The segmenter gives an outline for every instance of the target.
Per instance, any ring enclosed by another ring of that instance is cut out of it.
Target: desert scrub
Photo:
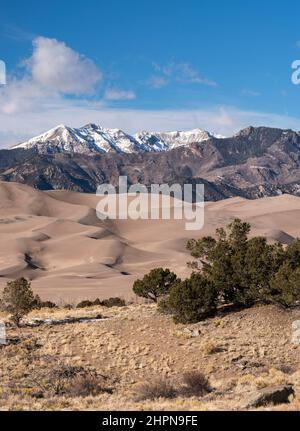
[[[108,385],[108,378],[92,369],[87,369],[82,366],[78,366],[61,363],[53,366],[45,364],[47,366],[42,367],[37,364],[29,372],[25,382],[25,390],[29,395],[31,390],[33,393],[38,394],[38,398],[61,396],[80,397],[95,396],[101,393],[112,393],[111,385]]]
[[[113,307],[122,307],[126,306],[126,303],[124,299],[117,297],[112,297],[102,301],[98,298],[93,301],[89,300],[83,300],[76,305],[76,308],[84,308],[96,306],[101,306],[110,308]]]
[[[184,396],[197,396],[201,397],[212,391],[208,378],[202,373],[198,371],[191,371],[183,374],[183,385],[180,389],[180,393]]]
[[[107,377],[97,375],[97,373],[93,372],[84,372],[86,373],[77,375],[72,379],[67,391],[67,394],[73,397],[79,397],[96,396],[102,393],[109,393],[109,394],[113,393],[113,389],[107,385]]]
[[[176,398],[176,391],[175,387],[171,382],[164,378],[158,378],[150,382],[146,382],[139,385],[136,389],[135,397],[136,401],[153,400],[160,398]]]

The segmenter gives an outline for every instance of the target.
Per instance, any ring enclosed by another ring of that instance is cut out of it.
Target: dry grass
[[[188,410],[239,409],[248,395],[259,388],[275,384],[292,383],[297,397],[284,409],[299,409],[300,380],[299,351],[290,342],[292,321],[300,317],[297,311],[285,312],[271,306],[258,307],[227,315],[221,318],[215,318],[192,325],[175,325],[171,317],[159,314],[154,305],[131,305],[124,307],[90,307],[82,309],[49,309],[35,310],[28,318],[63,318],[67,316],[90,316],[103,315],[106,319],[97,321],[57,325],[43,325],[34,328],[23,327],[20,332],[13,328],[8,328],[7,335],[12,341],[8,345],[0,347],[0,410],[58,410],[62,409],[79,410],[117,410],[121,409]],[[157,378],[168,383],[163,394],[150,398],[136,399],[136,389],[144,382],[152,382]],[[53,376],[53,371],[62,366],[68,371],[62,391]],[[187,328],[201,331],[198,337],[177,336]],[[168,396],[172,392],[169,385],[177,391],[174,398]],[[210,386],[215,390],[208,393]]]

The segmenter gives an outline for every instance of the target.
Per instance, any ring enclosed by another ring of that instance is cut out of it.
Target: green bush
[[[207,236],[198,240],[192,239],[187,242],[187,248],[194,260],[188,264],[194,271],[189,279],[182,281],[167,269],[158,268],[145,275],[143,279],[135,282],[133,287],[136,294],[155,301],[162,296],[158,306],[159,311],[165,314],[173,314],[175,322],[188,323],[196,322],[214,314],[218,308],[226,306],[226,309],[248,307],[258,302],[265,303],[275,303],[285,307],[300,306],[300,240],[296,239],[285,249],[281,243],[270,244],[265,237],[257,237],[249,238],[250,224],[243,222],[239,219],[234,219],[227,227],[217,229],[215,237]]]
[[[163,314],[168,315],[172,315],[174,314],[174,310],[171,305],[169,301],[169,297],[167,294],[166,296],[159,300],[157,308],[160,313]]]
[[[294,269],[300,266],[300,239],[296,238],[286,249],[285,256],[285,261]]]
[[[31,288],[31,283],[23,277],[16,280],[8,282],[6,286],[3,291],[1,299],[1,306],[2,310],[6,311],[11,314],[11,319],[19,328],[21,319],[33,309],[35,308],[36,303],[36,299]]]
[[[269,299],[274,302],[286,308],[296,306],[300,304],[300,267],[294,269],[290,263],[284,263],[275,275],[271,278],[270,286]]]
[[[174,319],[176,323],[194,323],[213,315],[216,310],[217,296],[217,292],[213,285],[208,278],[199,273],[193,273],[191,277],[183,281],[179,281],[174,284],[170,290],[168,302],[170,307],[173,311],[174,315]]]
[[[46,308],[57,308],[57,305],[51,301],[47,300],[48,301],[42,301],[39,295],[35,295],[34,300],[32,304],[33,308],[37,309]]]
[[[94,301],[88,300],[83,300],[77,304],[76,307],[77,308],[83,308],[90,307],[94,305]]]
[[[41,301],[40,307],[43,308],[49,308],[54,309],[52,308],[57,308],[57,305],[53,302],[48,300],[46,301]]]
[[[222,228],[216,229],[216,239],[212,237],[205,237],[199,240],[192,240],[187,242],[187,249],[191,251],[191,255],[198,260],[191,263],[192,265],[203,273],[212,283],[224,301],[229,302],[242,301],[243,295],[245,276],[245,259],[247,236],[250,230],[250,224],[241,222],[238,218],[231,222],[226,229]]]
[[[155,268],[143,277],[143,279],[139,279],[134,282],[133,289],[134,293],[139,296],[157,302],[158,298],[162,296],[167,294],[177,278],[176,274],[172,272],[168,269],[159,268]]]
[[[121,307],[126,306],[126,304],[125,300],[118,297],[111,297],[111,298],[103,300],[100,304],[103,306],[108,307]]]
[[[121,307],[126,305],[126,301],[118,297],[111,297],[111,298],[100,301],[99,297],[98,299],[97,297],[94,301],[88,300],[84,300],[78,303],[76,307],[77,308],[84,308],[94,306],[99,306],[112,307],[116,306]]]
[[[219,296],[225,303],[229,303],[240,306],[249,306],[260,300],[267,300],[270,286],[270,280],[272,275],[276,273],[286,258],[286,255],[281,244],[277,243],[273,245],[267,243],[266,237],[255,237],[249,240],[250,225],[236,218],[226,229],[221,228],[216,231],[216,239],[211,237],[205,237],[199,240],[189,240],[186,247],[191,251],[191,255],[198,260],[190,262],[190,266],[197,269],[210,280],[217,291]]]

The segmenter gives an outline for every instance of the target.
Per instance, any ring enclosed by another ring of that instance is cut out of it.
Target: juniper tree
[[[291,264],[287,262],[282,265],[278,271],[272,278],[270,282],[269,300],[278,304],[286,308],[300,305],[300,267],[294,268],[290,265]]]
[[[133,289],[134,293],[139,296],[157,302],[158,298],[169,293],[170,288],[177,278],[176,274],[167,269],[160,268],[156,268],[152,270],[141,279],[139,279],[134,282]]]
[[[199,273],[193,273],[190,278],[182,281],[179,280],[171,286],[168,303],[174,314],[174,319],[176,323],[194,323],[214,314],[216,310],[217,292],[216,290],[208,278]]]
[[[11,319],[19,328],[20,324],[20,320],[33,309],[36,305],[36,299],[31,288],[31,283],[23,277],[16,280],[8,282],[6,286],[3,291],[1,299],[1,308],[11,314]]]
[[[232,303],[238,305],[249,306],[258,300],[262,300],[266,299],[269,289],[270,278],[279,268],[285,259],[285,253],[282,247],[279,243],[272,245],[267,243],[266,238],[260,237],[248,238],[250,231],[250,224],[236,219],[226,227],[228,228],[221,228],[216,230],[216,238],[208,236],[198,240],[191,240],[187,242],[187,247],[193,257],[197,260],[190,263],[190,266],[198,270],[209,279],[218,292],[220,298],[227,303]],[[296,251],[300,253],[300,242],[298,251],[298,247],[292,256],[297,255]]]

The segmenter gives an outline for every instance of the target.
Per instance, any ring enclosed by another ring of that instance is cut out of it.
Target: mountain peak
[[[81,127],[81,129],[88,129],[95,130],[102,129],[102,127],[94,123],[89,123]]]
[[[166,151],[181,146],[188,146],[192,143],[198,143],[210,139],[213,135],[206,131],[199,128],[186,131],[152,132],[143,131],[132,136],[118,128],[111,129],[102,127],[94,123],[89,123],[77,129],[61,124],[53,128],[46,132],[13,147],[26,149],[33,148],[39,153],[55,153],[59,152],[76,153],[86,153],[84,154],[113,152],[118,153],[136,153]]]
[[[293,133],[291,134],[295,134],[299,133],[289,129],[282,129],[273,127],[259,126],[253,127],[255,126],[249,126],[243,129],[242,129],[237,133],[233,136],[240,137],[251,137],[252,135],[257,136],[270,136],[270,137],[275,135],[280,136],[284,134]]]
[[[100,183],[109,180],[116,186],[118,175],[127,175],[130,183],[141,181],[147,186],[153,183],[176,183],[180,180],[189,183],[194,180],[205,184],[206,200],[221,199],[231,196],[242,196],[248,198],[276,195],[285,192],[300,195],[300,133],[294,131],[265,127],[247,127],[238,134],[225,140],[210,138],[211,134],[201,130],[165,132],[143,132],[132,136],[117,129],[106,129],[101,127],[73,129],[65,126],[59,126],[23,144],[22,148],[32,148],[37,154],[32,158],[32,152],[20,151],[13,154],[3,151],[1,162],[0,176],[6,181],[15,181],[26,182],[38,188],[65,188],[78,191],[94,191]],[[76,164],[68,154],[80,153],[86,155],[108,153],[107,157],[84,157],[76,154]],[[44,157],[39,154],[55,153],[62,153],[60,157]],[[147,152],[146,158],[140,155]],[[191,146],[195,142],[200,144]]]
[[[242,129],[233,136],[240,137],[247,137],[256,129],[252,126],[248,126],[248,127]]]

